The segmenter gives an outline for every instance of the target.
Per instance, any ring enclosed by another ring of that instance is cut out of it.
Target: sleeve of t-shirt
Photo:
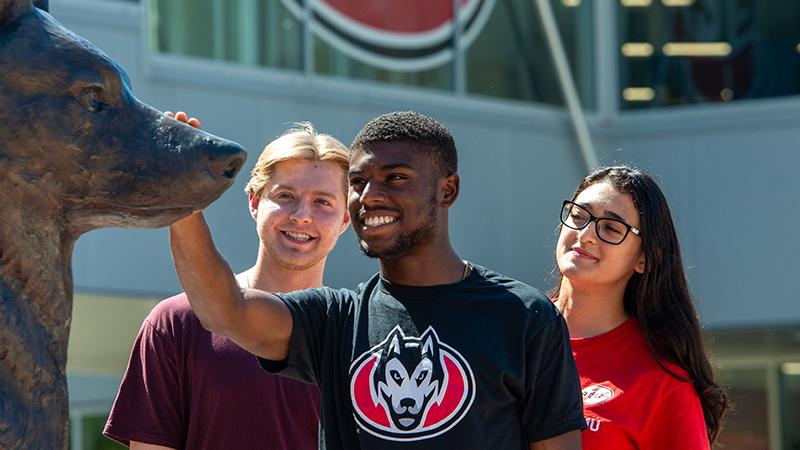
[[[326,345],[335,345],[336,337],[337,317],[340,307],[337,297],[337,291],[329,288],[317,288],[278,294],[287,306],[292,316],[292,329],[287,359],[283,361],[275,361],[259,358],[259,362],[265,370],[319,386],[321,377],[321,363]]]
[[[572,431],[587,428],[583,414],[580,383],[572,353],[565,321],[561,315],[557,315],[538,332],[527,339],[527,366],[526,395],[522,408],[522,422],[529,442],[542,441]]]
[[[710,447],[705,426],[705,421],[699,398],[692,384],[688,382],[677,382],[675,387],[667,391],[657,402],[644,428],[642,442],[647,443],[647,448],[655,450],[668,450],[680,448],[686,450],[708,450]]]
[[[146,318],[134,343],[127,370],[122,381],[103,433],[106,436],[125,445],[129,445],[131,440],[151,444],[175,448],[183,448],[186,429],[181,410],[180,388],[175,359],[174,343],[156,329]]]

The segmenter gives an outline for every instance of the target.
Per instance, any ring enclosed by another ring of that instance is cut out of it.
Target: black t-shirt
[[[320,441],[323,450],[383,449],[528,449],[528,443],[547,439],[569,431],[585,428],[579,382],[564,320],[550,300],[537,289],[475,265],[469,277],[456,284],[428,287],[397,286],[377,275],[354,291],[323,288],[280,294],[292,313],[293,328],[288,359],[284,362],[261,361],[263,368],[319,385],[322,391]]]

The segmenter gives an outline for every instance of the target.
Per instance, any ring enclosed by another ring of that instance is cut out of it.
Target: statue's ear
[[[11,22],[23,13],[28,11],[32,6],[31,0],[0,0],[0,28]],[[47,0],[44,0],[46,4]]]

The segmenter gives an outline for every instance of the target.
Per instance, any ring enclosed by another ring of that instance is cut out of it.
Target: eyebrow
[[[311,193],[318,196],[322,196],[331,198],[335,199],[338,197],[334,193],[326,191],[314,191]]]
[[[388,164],[381,167],[380,169],[385,171],[387,170],[391,170],[399,168],[403,168],[411,170],[415,170],[414,167],[409,164],[405,163],[395,163],[391,164]]]
[[[294,193],[298,190],[289,185],[275,184],[270,191],[273,192],[277,190],[285,190]],[[311,195],[329,197],[336,200],[337,197],[335,193],[328,191],[321,191],[311,191]]]
[[[605,210],[603,210],[603,216],[599,216],[598,218],[612,218],[620,221],[626,224],[628,223],[627,220],[615,213],[611,211]],[[588,210],[592,209],[591,205],[584,203],[577,203],[581,206],[587,209]]]
[[[411,165],[407,163],[403,163],[397,162],[399,163],[393,163],[384,165],[379,168],[380,171],[389,171],[400,168],[401,169],[405,169],[413,171],[417,170]],[[348,170],[348,176],[358,175],[363,173],[363,171],[358,169],[352,169],[352,168]]]

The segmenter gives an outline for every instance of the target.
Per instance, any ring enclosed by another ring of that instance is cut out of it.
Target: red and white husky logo
[[[419,337],[406,337],[398,325],[391,331],[386,339],[358,357],[351,365],[350,372],[351,381],[350,388],[355,419],[361,428],[372,434],[386,439],[402,441],[421,440],[442,434],[459,422],[470,408],[475,396],[475,381],[471,368],[457,351],[440,341],[434,329],[430,327]]]
[[[310,20],[313,33],[349,56],[372,66],[399,71],[418,71],[439,67],[453,59],[453,50],[456,45],[467,48],[480,33],[492,12],[496,0],[459,0],[454,12],[454,0],[280,0],[298,20]],[[454,27],[457,23],[459,28],[457,44],[455,40]]]

